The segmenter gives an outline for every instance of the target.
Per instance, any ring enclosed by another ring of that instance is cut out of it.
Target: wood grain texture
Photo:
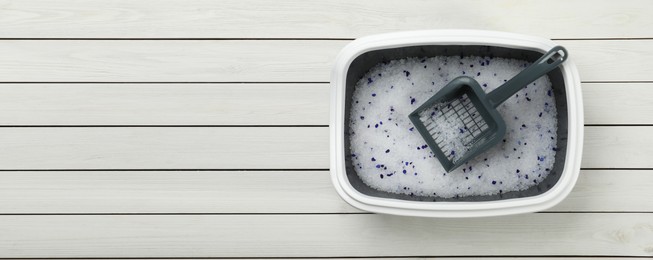
[[[563,212],[588,211],[643,212],[653,212],[653,201],[649,199],[653,185],[653,171],[649,170],[582,170],[578,180],[573,190],[568,197],[559,204],[548,211]]]
[[[0,63],[0,79],[5,82],[181,82],[303,82],[328,81],[331,65],[339,50],[349,41],[0,41],[0,56],[4,56]]]
[[[634,127],[615,126],[611,127],[586,127],[584,145],[583,161],[581,167],[590,168],[653,168],[653,161],[650,156],[653,154],[653,136],[650,135],[653,133],[653,128],[646,126]]]
[[[560,255],[653,256],[653,219],[649,213],[612,214],[606,213],[582,214],[548,213],[544,214],[528,214],[506,217],[463,219],[442,219],[414,218],[372,214],[334,215],[153,215],[74,216],[69,215],[29,216],[0,216],[0,251],[6,257],[36,258],[41,257],[294,257],[397,256],[517,255],[521,256],[540,255]]]
[[[0,84],[0,121],[2,125],[205,125],[329,125],[329,84],[293,84],[289,83],[273,84],[67,84]],[[585,114],[585,123],[590,124],[653,124],[653,90],[653,83],[583,83],[583,91]]]
[[[0,129],[0,169],[8,170],[65,169],[325,169],[329,168],[329,146],[328,127],[175,127],[171,128],[151,127],[95,127],[91,128],[79,127],[68,128],[50,127],[9,127]],[[585,144],[582,164],[583,168],[653,168],[653,162],[648,155],[653,154],[653,138],[648,138],[653,128],[649,126],[635,127],[597,127],[585,127]]]
[[[602,1],[588,5],[586,1],[550,1],[542,0],[525,2],[505,0],[489,2],[473,0],[457,1],[422,1],[418,0],[400,1],[311,1],[291,0],[275,1],[237,0],[221,1],[199,0],[190,1],[174,0],[157,1],[149,0],[132,1],[124,0],[107,2],[99,0],[86,1],[4,0],[0,2],[0,33],[1,37],[76,38],[213,38],[352,38],[370,34],[403,30],[465,28],[507,31],[538,35],[550,38],[601,38],[620,37],[631,38],[652,36],[649,29],[653,24],[650,14],[653,4],[645,0],[629,0],[616,2]],[[551,6],[563,6],[550,12]]]
[[[0,121],[1,125],[329,125],[329,84],[324,84],[0,84]]]
[[[504,257],[489,256],[487,257],[482,256],[468,257],[446,257],[432,256],[430,257],[423,256],[419,257],[383,257],[383,259],[392,260],[420,260],[427,259],[450,260],[470,260],[481,259],[504,260],[559,260],[561,257],[541,257],[537,256],[515,257],[516,256]],[[633,257],[629,256],[617,257],[603,257],[602,255],[601,260],[621,260],[644,259],[651,259],[648,257]],[[329,257],[329,259],[338,260],[361,259],[377,259],[380,257],[337,257],[335,258]],[[596,257],[565,256],[564,256],[564,259],[585,260],[593,260],[598,258]],[[218,260],[235,260],[240,258],[210,258],[183,258],[190,260],[209,260],[213,259]],[[169,260],[165,258],[130,258],[130,260]],[[316,258],[291,258],[295,260],[310,260]],[[268,258],[247,258],[254,260],[258,259],[263,260]]]
[[[19,40],[15,41],[0,41],[0,78],[2,82],[328,82],[333,63],[337,54],[349,41],[292,40],[282,41],[242,41],[238,40],[216,41],[202,41],[198,40],[184,41],[165,40],[149,41],[110,41],[51,40],[39,41]],[[653,75],[647,70],[653,66],[653,40],[620,40],[606,41],[590,40],[576,41],[557,41],[569,49],[570,57],[577,64],[582,81],[653,81]]]
[[[236,214],[241,213],[253,214],[264,213],[343,213],[362,212],[346,204],[336,193],[332,185],[328,171],[249,171],[245,172],[233,171],[158,171],[92,172],[77,171],[73,172],[0,172],[0,214],[78,214],[91,213],[95,214],[184,213]],[[650,198],[650,189],[653,185],[653,171],[626,170],[583,171],[572,193],[559,205],[549,210],[555,212],[653,212],[653,202]]]
[[[0,128],[0,169],[186,169],[291,169],[328,168],[328,128],[324,127],[311,128],[283,127],[229,127],[225,128],[197,127],[153,128],[149,127],[125,128],[32,128],[18,127],[16,128]]]
[[[0,214],[17,213],[336,213],[359,212],[340,199],[332,185],[328,171],[170,171],[131,171],[127,172],[0,172]]]
[[[633,84],[623,83],[583,83],[583,97],[585,117],[585,124],[653,124],[653,83],[637,83]]]
[[[518,257],[513,256],[507,257],[500,257],[492,256],[486,257],[482,256],[468,257],[444,257],[434,256],[428,257],[422,256],[420,257],[383,257],[383,259],[392,260],[422,260],[427,259],[450,260],[470,260],[481,259],[504,260],[559,260],[561,257],[540,257],[536,256]],[[602,255],[601,260],[621,260],[644,259],[651,259],[648,257],[633,257],[629,256],[619,257],[603,257]],[[594,260],[598,258],[596,257],[564,256],[564,259],[585,260]],[[380,257],[350,257],[348,258],[344,257],[330,258],[329,259],[337,260],[358,259],[377,259]],[[198,260],[223,259],[227,260],[232,259],[240,259],[238,258],[195,258]],[[166,259],[148,258],[146,259],[130,258],[130,260],[168,260]],[[314,259],[316,258],[291,258],[298,260],[307,260]],[[249,258],[254,260],[258,259],[263,260],[267,258]],[[194,258],[184,258],[189,260],[193,260]]]
[[[425,259],[444,256],[453,259],[544,259],[579,258],[629,259],[653,256],[653,200],[649,200],[653,183],[653,126],[586,126],[582,167],[607,169],[583,170],[573,191],[562,203],[544,213],[476,219],[433,219],[364,214],[341,200],[334,191],[328,174],[328,127],[257,127],[262,126],[319,126],[328,124],[329,76],[336,54],[353,38],[376,33],[423,29],[466,28],[508,31],[553,38],[568,48],[582,78],[586,124],[653,124],[653,68],[652,0],[595,1],[575,0],[566,1],[462,0],[351,1],[167,0],[0,0],[0,258],[191,259],[318,257],[403,257]]]
[[[504,260],[558,260],[562,258],[560,257],[556,257],[552,256],[548,257],[538,256],[514,256],[504,257],[490,256],[486,257],[482,256],[468,257],[445,257],[433,256],[429,257],[423,256],[418,257],[383,257],[383,259],[392,260],[423,260],[427,259],[448,260],[470,260],[481,259]],[[600,259],[603,260],[614,260],[621,259],[619,260],[645,259],[649,259],[649,257],[630,257],[632,256],[624,257],[607,257],[601,256]],[[568,256],[561,257],[566,259],[583,260],[595,260],[598,258],[596,257]],[[339,260],[350,259],[379,259],[372,257],[352,257],[350,258],[328,258],[331,259]],[[303,259],[308,260],[308,258],[293,258],[295,259],[302,260]],[[156,259],[150,259],[153,260],[158,260]]]

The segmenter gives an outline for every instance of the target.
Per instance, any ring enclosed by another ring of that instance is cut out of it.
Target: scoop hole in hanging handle
[[[545,59],[547,64],[553,64],[557,65],[563,62],[567,59],[568,55],[568,54],[565,48],[561,46],[556,46],[551,50],[549,55]]]

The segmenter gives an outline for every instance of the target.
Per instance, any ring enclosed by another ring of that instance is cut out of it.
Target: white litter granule
[[[350,155],[354,167],[364,183],[376,189],[389,192],[418,196],[434,196],[446,198],[476,195],[490,195],[526,189],[541,182],[549,173],[554,163],[557,125],[555,104],[551,83],[547,77],[542,77],[527,86],[497,108],[507,126],[505,139],[494,147],[450,173],[446,173],[407,116],[453,79],[463,75],[473,77],[488,94],[531,64],[520,60],[485,57],[438,56],[429,58],[410,58],[391,61],[375,66],[356,84],[352,99],[350,127]]]

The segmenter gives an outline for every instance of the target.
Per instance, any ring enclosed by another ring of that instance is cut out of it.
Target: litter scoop
[[[491,92],[486,94],[477,81],[470,77],[464,76],[453,79],[446,86],[409,115],[410,120],[439,160],[446,171],[450,172],[497,144],[504,137],[506,130],[506,124],[496,108],[501,104],[520,90],[529,84],[557,67],[569,57],[565,48],[561,46],[555,46],[527,68],[501,86]]]

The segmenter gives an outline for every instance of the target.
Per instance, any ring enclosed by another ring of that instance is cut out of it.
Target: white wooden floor
[[[421,1],[192,0],[0,0],[0,258],[240,258],[459,257],[551,258],[592,257],[653,257],[653,0],[592,1],[576,0]],[[350,207],[336,195],[329,178],[328,157],[329,74],[334,57],[342,47],[356,37],[390,31],[441,28],[468,28],[506,31],[550,37],[568,48],[581,73],[585,101],[586,139],[580,179],[572,194],[562,204],[545,212],[517,216],[459,220],[412,218],[369,214]]]

